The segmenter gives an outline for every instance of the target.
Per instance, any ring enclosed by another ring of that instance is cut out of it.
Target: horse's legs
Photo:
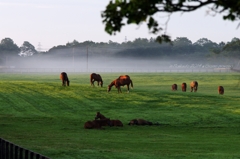
[[[97,81],[98,85],[99,87],[99,81]]]
[[[119,92],[122,93],[121,88],[122,87],[118,86],[118,94]]]
[[[197,92],[197,87],[194,87],[194,92]]]
[[[127,93],[129,93],[129,83],[127,86]]]
[[[94,84],[95,80],[93,79],[91,82],[91,84],[94,88],[95,85]]]

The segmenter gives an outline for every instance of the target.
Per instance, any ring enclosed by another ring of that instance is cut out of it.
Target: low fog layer
[[[17,70],[35,72],[60,72],[64,71],[69,72],[171,72],[175,72],[182,71],[187,72],[192,71],[220,69],[230,69],[233,63],[229,62],[216,61],[214,62],[209,62],[203,59],[203,60],[198,59],[194,60],[190,60],[185,58],[180,59],[178,56],[176,59],[171,59],[170,57],[158,58],[153,58],[149,59],[145,58],[138,58],[130,57],[126,58],[120,57],[102,57],[88,56],[76,57],[72,56],[64,58],[59,58],[48,56],[46,57],[36,58],[28,57],[24,57],[20,59],[8,58],[7,61],[9,67],[12,71]]]

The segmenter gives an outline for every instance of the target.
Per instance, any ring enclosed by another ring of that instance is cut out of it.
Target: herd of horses
[[[192,81],[190,84],[190,92],[197,92],[198,88],[198,82],[196,81]],[[218,86],[218,92],[221,96],[222,95],[224,94],[224,90],[223,86]],[[185,82],[181,84],[181,86],[182,92],[186,92],[187,86],[187,85]],[[173,84],[172,87],[172,91],[177,91],[177,84]]]
[[[192,91],[197,92],[198,86],[198,82],[196,81],[192,81],[190,84],[190,91],[192,92],[194,92]],[[182,92],[186,92],[187,88],[187,84],[185,82],[181,84]],[[172,87],[172,91],[176,91],[177,89],[177,84],[173,84]]]
[[[114,86],[118,89],[118,93],[122,93],[121,88],[121,86],[123,86],[127,85],[127,92],[129,92],[129,87],[130,85],[132,89],[133,88],[133,84],[132,80],[131,80],[129,75],[121,75],[116,79],[111,82],[108,86],[107,92],[110,92],[113,85]],[[97,85],[103,87],[103,82],[102,78],[100,74],[99,74],[94,73],[90,74],[90,82],[91,86],[94,86],[94,82],[97,81]],[[62,72],[60,75],[60,79],[62,80],[62,86],[69,86],[70,82],[69,80],[66,72]],[[193,92],[197,92],[198,88],[198,82],[196,81],[191,81],[190,86],[190,91]],[[181,86],[182,92],[186,92],[187,88],[187,84],[185,82],[181,84]],[[223,86],[218,86],[218,92],[221,96],[222,95],[224,94],[224,90]],[[178,87],[177,84],[173,84],[172,87],[172,91],[177,91]]]
[[[122,93],[121,88],[121,86],[123,86],[127,85],[127,92],[129,92],[129,87],[130,85],[132,89],[133,87],[133,83],[131,79],[130,80],[130,76],[126,75],[122,75],[120,76],[116,79],[111,82],[108,86],[107,92],[110,92],[112,87],[113,86],[114,86],[118,89],[118,93]],[[90,82],[91,86],[95,87],[94,82],[97,81],[97,85],[102,87],[103,86],[103,82],[102,78],[100,74],[99,74],[94,73],[90,74]],[[66,72],[62,72],[60,75],[60,79],[62,80],[62,86],[67,86],[65,85],[69,86],[70,82],[69,80]]]
[[[110,126],[110,127],[114,126],[119,127],[123,127],[123,123],[118,119],[110,120],[111,119],[104,116],[104,115],[99,112],[97,112],[94,120],[90,120],[86,122],[85,121],[84,128],[87,129],[105,129],[102,127],[106,126]],[[133,119],[127,124],[130,125],[159,125],[158,123],[154,124],[152,122],[142,119]]]
[[[103,129],[103,126],[108,126],[113,127],[111,126],[123,127],[123,123],[118,119],[111,120],[99,112],[97,112],[94,120],[90,120],[85,123],[84,126],[85,129]],[[123,86],[127,85],[127,90],[129,93],[129,87],[130,85],[133,89],[133,83],[129,75],[121,75],[110,83],[108,86],[107,92],[111,91],[112,86],[114,86],[118,89],[118,93],[122,92],[121,90],[121,86]],[[103,82],[102,78],[100,74],[93,73],[91,74],[90,75],[90,83],[94,88],[94,82],[97,81],[97,85],[103,87]],[[133,119],[129,121],[128,125],[160,125],[157,123],[153,124],[152,122],[142,119]],[[71,85],[69,80],[66,72],[62,72],[60,75],[60,79],[62,80],[62,86],[67,86]],[[193,80],[190,84],[190,91],[193,92],[197,92],[198,88],[198,82]],[[186,92],[187,88],[187,84],[185,82],[181,84],[181,88],[183,92]],[[224,94],[224,90],[223,86],[218,86],[218,93],[222,95]],[[172,91],[177,91],[177,84],[173,84],[172,87]]]

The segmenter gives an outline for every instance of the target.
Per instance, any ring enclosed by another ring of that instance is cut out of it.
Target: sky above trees
[[[11,38],[18,46],[22,45],[24,41],[28,41],[37,48],[40,43],[43,50],[44,49],[48,49],[54,46],[65,44],[74,40],[81,42],[89,40],[96,42],[107,42],[110,40],[116,42],[121,43],[127,40],[131,41],[137,38],[147,38],[156,37],[156,35],[150,34],[145,24],[139,25],[141,26],[133,25],[127,26],[122,29],[121,33],[117,33],[115,36],[111,36],[104,31],[104,25],[102,22],[101,13],[109,2],[109,0],[93,0],[89,1],[83,0],[34,0],[1,0],[0,5],[0,16],[2,23],[0,26],[0,39],[3,39],[7,37]],[[224,21],[221,15],[214,16],[207,14],[208,8],[202,8],[194,12],[181,14],[179,13],[171,15],[170,20],[165,31],[174,39],[177,37],[186,37],[193,42],[195,42],[201,38],[206,38],[215,42],[220,43],[221,41],[228,42],[235,37],[240,38],[240,31],[237,27],[239,22]],[[161,24],[165,24],[167,19],[159,15],[155,15],[158,17]]]

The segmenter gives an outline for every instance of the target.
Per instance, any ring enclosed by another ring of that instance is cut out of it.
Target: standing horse
[[[62,81],[62,86],[67,86],[65,85],[69,86],[70,82],[68,78],[67,73],[63,72],[60,74],[60,78]]]
[[[127,124],[130,125],[153,125],[153,123],[143,119],[134,119],[130,120],[131,121]]]
[[[191,93],[194,89],[194,92],[197,92],[198,86],[198,82],[197,81],[193,81],[190,83]]]
[[[181,88],[182,86],[182,92],[186,92],[187,86],[187,84],[186,83],[182,83]]]
[[[218,93],[222,95],[224,94],[224,90],[223,86],[218,86]]]
[[[100,74],[92,73],[90,76],[90,80],[91,86],[94,86],[94,82],[97,81],[99,87],[99,83],[102,88],[103,84],[103,81]]]
[[[107,126],[107,125],[111,126],[110,119],[108,118],[104,119],[98,120],[88,121],[84,124],[84,128],[87,129],[102,129],[102,126]]]
[[[173,84],[172,87],[172,91],[176,91],[177,89],[177,84]]]
[[[121,75],[123,76],[118,76],[120,77],[116,79],[109,84],[111,85],[108,85],[108,90],[106,91],[110,92],[111,90],[111,88],[114,84],[115,86],[118,90],[118,94],[120,91],[122,94],[121,87],[122,86],[127,85],[127,89],[129,93],[129,85],[131,84],[132,89],[133,87],[133,83],[129,76],[127,75]]]
[[[120,120],[116,119],[118,120],[110,120],[110,125],[113,126],[118,126],[122,127],[123,125],[123,124]],[[97,112],[95,117],[95,121],[97,119],[104,120],[102,119],[107,119],[104,115],[99,112]]]

